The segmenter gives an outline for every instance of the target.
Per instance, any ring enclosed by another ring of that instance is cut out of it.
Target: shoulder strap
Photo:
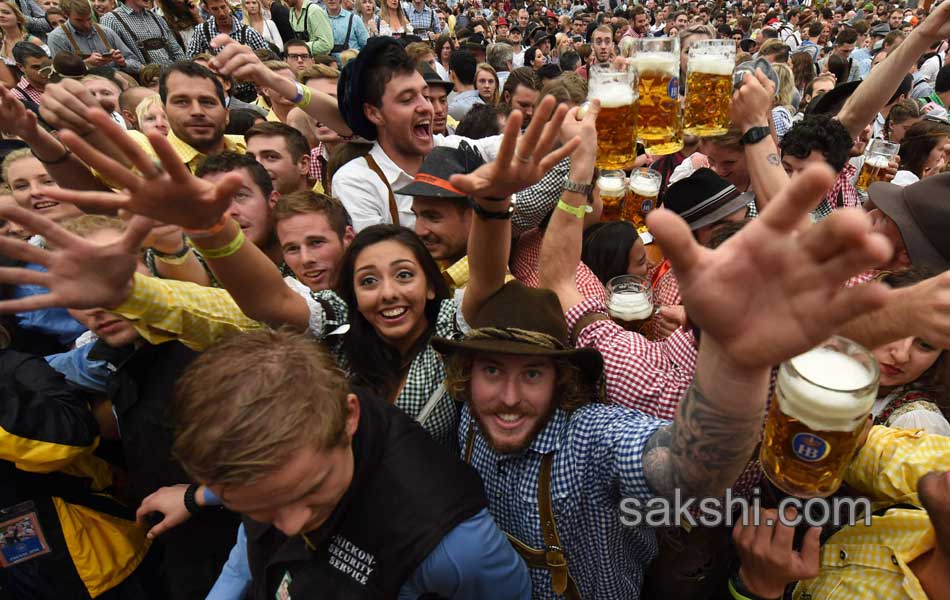
[[[395,200],[394,194],[388,181],[375,159],[368,152],[364,157],[370,169],[377,174],[387,188],[390,214],[393,224],[400,225],[398,210]]]
[[[202,23],[202,30],[204,37],[205,42],[210,46],[211,37],[210,32],[210,26],[207,20]]]
[[[72,32],[67,28],[65,22],[58,27],[64,32],[68,39],[68,40],[73,47],[76,55],[82,55],[81,51],[75,38]]]
[[[152,62],[148,49],[141,45],[138,38],[120,14],[118,10],[111,12],[114,15],[133,41],[132,45],[138,48],[143,58],[145,64],[148,64]]]
[[[430,396],[425,404],[415,419],[419,424],[424,426],[428,418],[434,410],[437,404],[444,394],[446,390],[444,382],[439,384]]]
[[[352,12],[349,19],[346,33],[343,42],[343,46],[348,46],[351,33],[354,16]]]
[[[575,583],[569,572],[566,557],[558,535],[551,497],[551,475],[555,453],[551,452],[543,456],[539,475],[537,499],[542,532],[545,543],[545,558],[551,577],[552,590],[558,595],[562,595],[569,600],[580,600],[580,596]]]
[[[107,51],[107,52],[111,52],[112,48],[107,39],[101,26],[94,23],[93,26],[103,44]]]

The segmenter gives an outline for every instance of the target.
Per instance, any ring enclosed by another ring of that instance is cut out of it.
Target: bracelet
[[[472,207],[475,214],[484,220],[511,220],[514,210],[513,206],[509,205],[506,210],[500,211],[494,211],[488,210],[482,207],[477,203],[473,203]]]
[[[202,230],[193,230],[185,229],[184,232],[190,239],[201,239],[215,235],[223,231],[228,222],[228,219],[226,215],[222,215],[218,222],[217,222],[209,228]]]
[[[184,253],[179,256],[171,255],[164,255],[158,252],[153,249],[153,252],[155,259],[165,264],[177,266],[184,264],[188,261],[189,257],[190,248],[186,246],[184,250]]]
[[[593,208],[589,205],[574,206],[566,203],[562,198],[555,207],[582,220],[587,214],[588,214],[593,212]]]
[[[299,103],[303,99],[304,95],[304,86],[297,82],[294,82],[295,87],[297,92],[296,96],[290,100],[295,105]]]
[[[226,245],[218,248],[210,249],[197,248],[198,252],[206,259],[219,259],[228,257],[234,255],[243,246],[246,239],[243,230],[239,229],[237,235]]]
[[[51,160],[45,160],[36,154],[35,152],[31,147],[30,151],[34,158],[35,158],[40,162],[45,165],[54,165],[61,164],[67,161],[72,154],[71,150],[63,144],[63,154],[58,158]]]
[[[202,508],[197,503],[195,499],[196,493],[200,485],[194,483],[187,486],[184,496],[184,505],[188,512],[193,516],[199,514]]]
[[[312,101],[312,92],[309,87],[303,86],[303,99],[295,104],[301,109],[306,109]]]

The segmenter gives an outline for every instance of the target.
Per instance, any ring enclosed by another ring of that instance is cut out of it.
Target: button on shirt
[[[105,55],[109,54],[112,49],[118,49],[125,59],[128,71],[138,73],[142,66],[136,55],[116,33],[107,27],[99,26],[110,47],[105,47],[95,27],[90,28],[87,32],[81,32],[74,27],[68,20],[62,25],[69,30],[79,48],[74,47],[63,29],[58,26],[46,37],[50,55],[55,57],[59,52],[87,54],[99,53]]]
[[[502,530],[536,549],[545,547],[536,499],[542,455],[556,451],[551,478],[551,496],[558,534],[568,560],[568,567],[582,598],[639,598],[645,568],[658,552],[653,530],[647,527],[625,527],[619,519],[618,509],[622,498],[635,497],[643,503],[655,496],[644,475],[642,457],[645,443],[657,429],[668,422],[623,407],[589,403],[570,415],[558,409],[528,448],[519,454],[503,455],[494,451],[479,432],[475,434],[470,462],[483,479],[491,513]],[[555,599],[548,570],[530,569],[534,599]],[[466,405],[459,430],[460,448],[465,448],[469,429],[475,425]]]
[[[164,19],[158,17],[153,13],[145,10],[137,12],[127,5],[120,4],[116,9],[102,17],[101,24],[116,33],[134,53],[141,64],[152,62],[167,65],[186,58],[183,50],[179,45]],[[153,50],[147,50],[151,61],[146,61],[141,49],[137,46],[137,42],[154,38],[161,38],[165,41],[166,47]],[[131,31],[132,36],[119,20],[118,14]]]
[[[398,190],[413,182],[414,176],[407,173],[390,159],[376,141],[370,153],[388,180],[384,182],[369,168],[365,158],[359,157],[347,163],[334,174],[331,187],[333,197],[341,201],[351,217],[356,232],[372,225],[392,222],[389,208],[388,183],[392,190]],[[479,140],[473,140],[457,136],[434,135],[435,146],[457,147],[461,141],[466,141],[479,150],[486,162],[494,160],[502,136],[493,136]],[[412,196],[394,194],[400,225],[410,228],[414,228],[415,216],[412,212]]]

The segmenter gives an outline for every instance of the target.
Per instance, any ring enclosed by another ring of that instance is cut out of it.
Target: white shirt
[[[369,167],[365,158],[359,157],[347,163],[336,172],[331,183],[332,195],[342,203],[350,215],[356,232],[373,225],[384,223],[391,224],[388,190],[385,183]],[[412,212],[412,197],[394,193],[413,182],[414,178],[393,162],[376,141],[369,153],[379,166],[393,191],[400,225],[414,229],[415,216]],[[500,135],[477,140],[456,136],[444,136],[436,134],[433,139],[436,146],[457,147],[461,141],[466,141],[480,151],[486,162],[495,159],[501,139]]]

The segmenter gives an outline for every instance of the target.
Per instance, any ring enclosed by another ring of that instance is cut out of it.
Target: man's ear
[[[379,107],[374,106],[368,103],[364,103],[363,106],[364,114],[369,121],[378,127],[382,127],[386,123]]]

